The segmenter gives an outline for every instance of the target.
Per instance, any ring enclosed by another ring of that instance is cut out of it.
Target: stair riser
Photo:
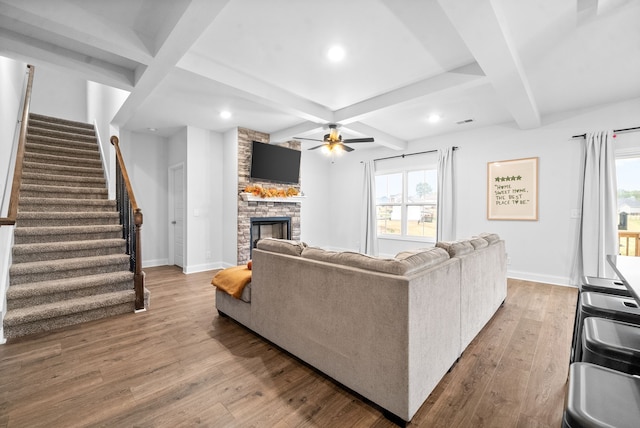
[[[82,188],[97,189],[102,189],[106,187],[106,183],[104,179],[100,179],[96,181],[89,181],[84,182],[80,181],[56,180],[57,179],[48,180],[41,178],[37,178],[25,177],[23,176],[22,184],[44,185],[48,185],[66,187]]]
[[[28,131],[28,135],[37,136],[44,136],[58,139],[78,141],[91,143],[95,143],[96,139],[95,135],[87,135],[75,133],[70,133],[62,131],[57,130],[40,128],[34,127],[29,127]]]
[[[98,168],[85,168],[69,166],[65,166],[53,165],[49,163],[33,162],[24,162],[23,171],[38,174],[68,175],[70,176],[81,177],[104,178],[104,174],[102,167]]]
[[[29,143],[27,143],[25,147],[25,154],[31,153],[60,156],[67,156],[77,158],[96,160],[100,160],[100,154],[98,150],[86,150],[63,147]]]
[[[10,273],[10,286],[30,283],[44,281],[79,277],[89,275],[94,275],[104,273],[126,271],[129,269],[129,262],[121,262],[102,266],[83,267],[76,269],[72,269],[24,274],[18,274]]]
[[[50,242],[59,242],[80,241],[87,240],[110,239],[122,239],[122,232],[95,232],[93,233],[74,233],[66,234],[44,235],[20,235],[16,234],[14,238],[15,244],[30,244]]]
[[[113,217],[106,217],[96,218],[92,217],[84,218],[77,218],[63,219],[55,218],[49,219],[45,218],[39,219],[18,219],[16,223],[16,227],[45,227],[68,226],[83,226],[106,225],[115,225],[119,224],[119,217],[115,216]]]
[[[57,191],[61,189],[49,190],[33,190],[25,189],[20,191],[20,197],[47,198],[79,199],[108,199],[108,191],[105,189],[98,189],[82,192],[83,188],[74,188],[79,190],[72,192],[70,190],[64,191]]]
[[[84,159],[80,158],[69,157],[48,155],[44,154],[30,153],[25,152],[25,161],[30,162],[44,163],[44,164],[60,166],[82,167],[87,168],[102,168],[102,162],[99,160]]]
[[[38,295],[25,298],[15,299],[7,299],[7,307],[9,310],[62,301],[76,298],[99,295],[105,293],[127,290],[131,290],[134,286],[132,281],[126,281],[122,282],[109,284],[81,289],[43,295]]]
[[[67,315],[63,317],[49,318],[24,324],[13,326],[4,326],[4,333],[6,338],[12,338],[24,336],[30,334],[40,333],[99,319],[134,312],[135,304],[133,300],[130,302]]]
[[[124,254],[126,250],[125,243],[119,246],[108,246],[99,248],[83,249],[64,251],[50,251],[13,255],[13,263],[24,263],[42,261],[55,260],[84,257],[101,256],[119,254]]]

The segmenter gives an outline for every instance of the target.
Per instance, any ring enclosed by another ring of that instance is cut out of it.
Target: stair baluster
[[[130,258],[130,269],[134,274],[135,304],[135,311],[141,311],[145,309],[144,302],[144,272],[142,271],[141,254],[141,242],[140,235],[143,222],[143,217],[142,210],[138,207],[119,146],[119,140],[117,136],[111,136],[110,140],[115,149],[116,155],[116,200],[117,208],[120,213],[120,222],[123,227],[123,238],[126,242],[126,252]]]

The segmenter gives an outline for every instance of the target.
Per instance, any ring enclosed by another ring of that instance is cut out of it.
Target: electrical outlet
[[[507,265],[510,265],[511,263],[511,258],[509,257],[507,257]]]
[[[211,260],[211,251],[207,251],[206,250],[205,255],[206,260]]]

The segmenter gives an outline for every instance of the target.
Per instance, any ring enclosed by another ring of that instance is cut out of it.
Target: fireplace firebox
[[[250,256],[251,258],[252,250],[256,247],[258,240],[264,238],[291,239],[291,217],[251,217],[250,220]]]

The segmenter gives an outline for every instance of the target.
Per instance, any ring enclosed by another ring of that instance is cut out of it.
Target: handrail
[[[111,136],[110,141],[115,149],[117,163],[116,164],[116,195],[117,207],[120,214],[120,222],[123,227],[123,237],[126,242],[126,249],[127,253],[130,257],[130,269],[134,274],[135,304],[135,311],[141,311],[145,309],[144,302],[144,272],[142,271],[141,252],[141,229],[143,222],[142,210],[138,207],[128,175],[123,157],[119,147],[119,140],[117,136]]]
[[[9,203],[7,218],[0,218],[0,225],[15,225],[17,216],[20,188],[22,178],[23,164],[26,140],[30,103],[35,67],[32,65],[26,65],[29,69],[29,73],[25,95],[20,131],[13,178],[12,187]]]

